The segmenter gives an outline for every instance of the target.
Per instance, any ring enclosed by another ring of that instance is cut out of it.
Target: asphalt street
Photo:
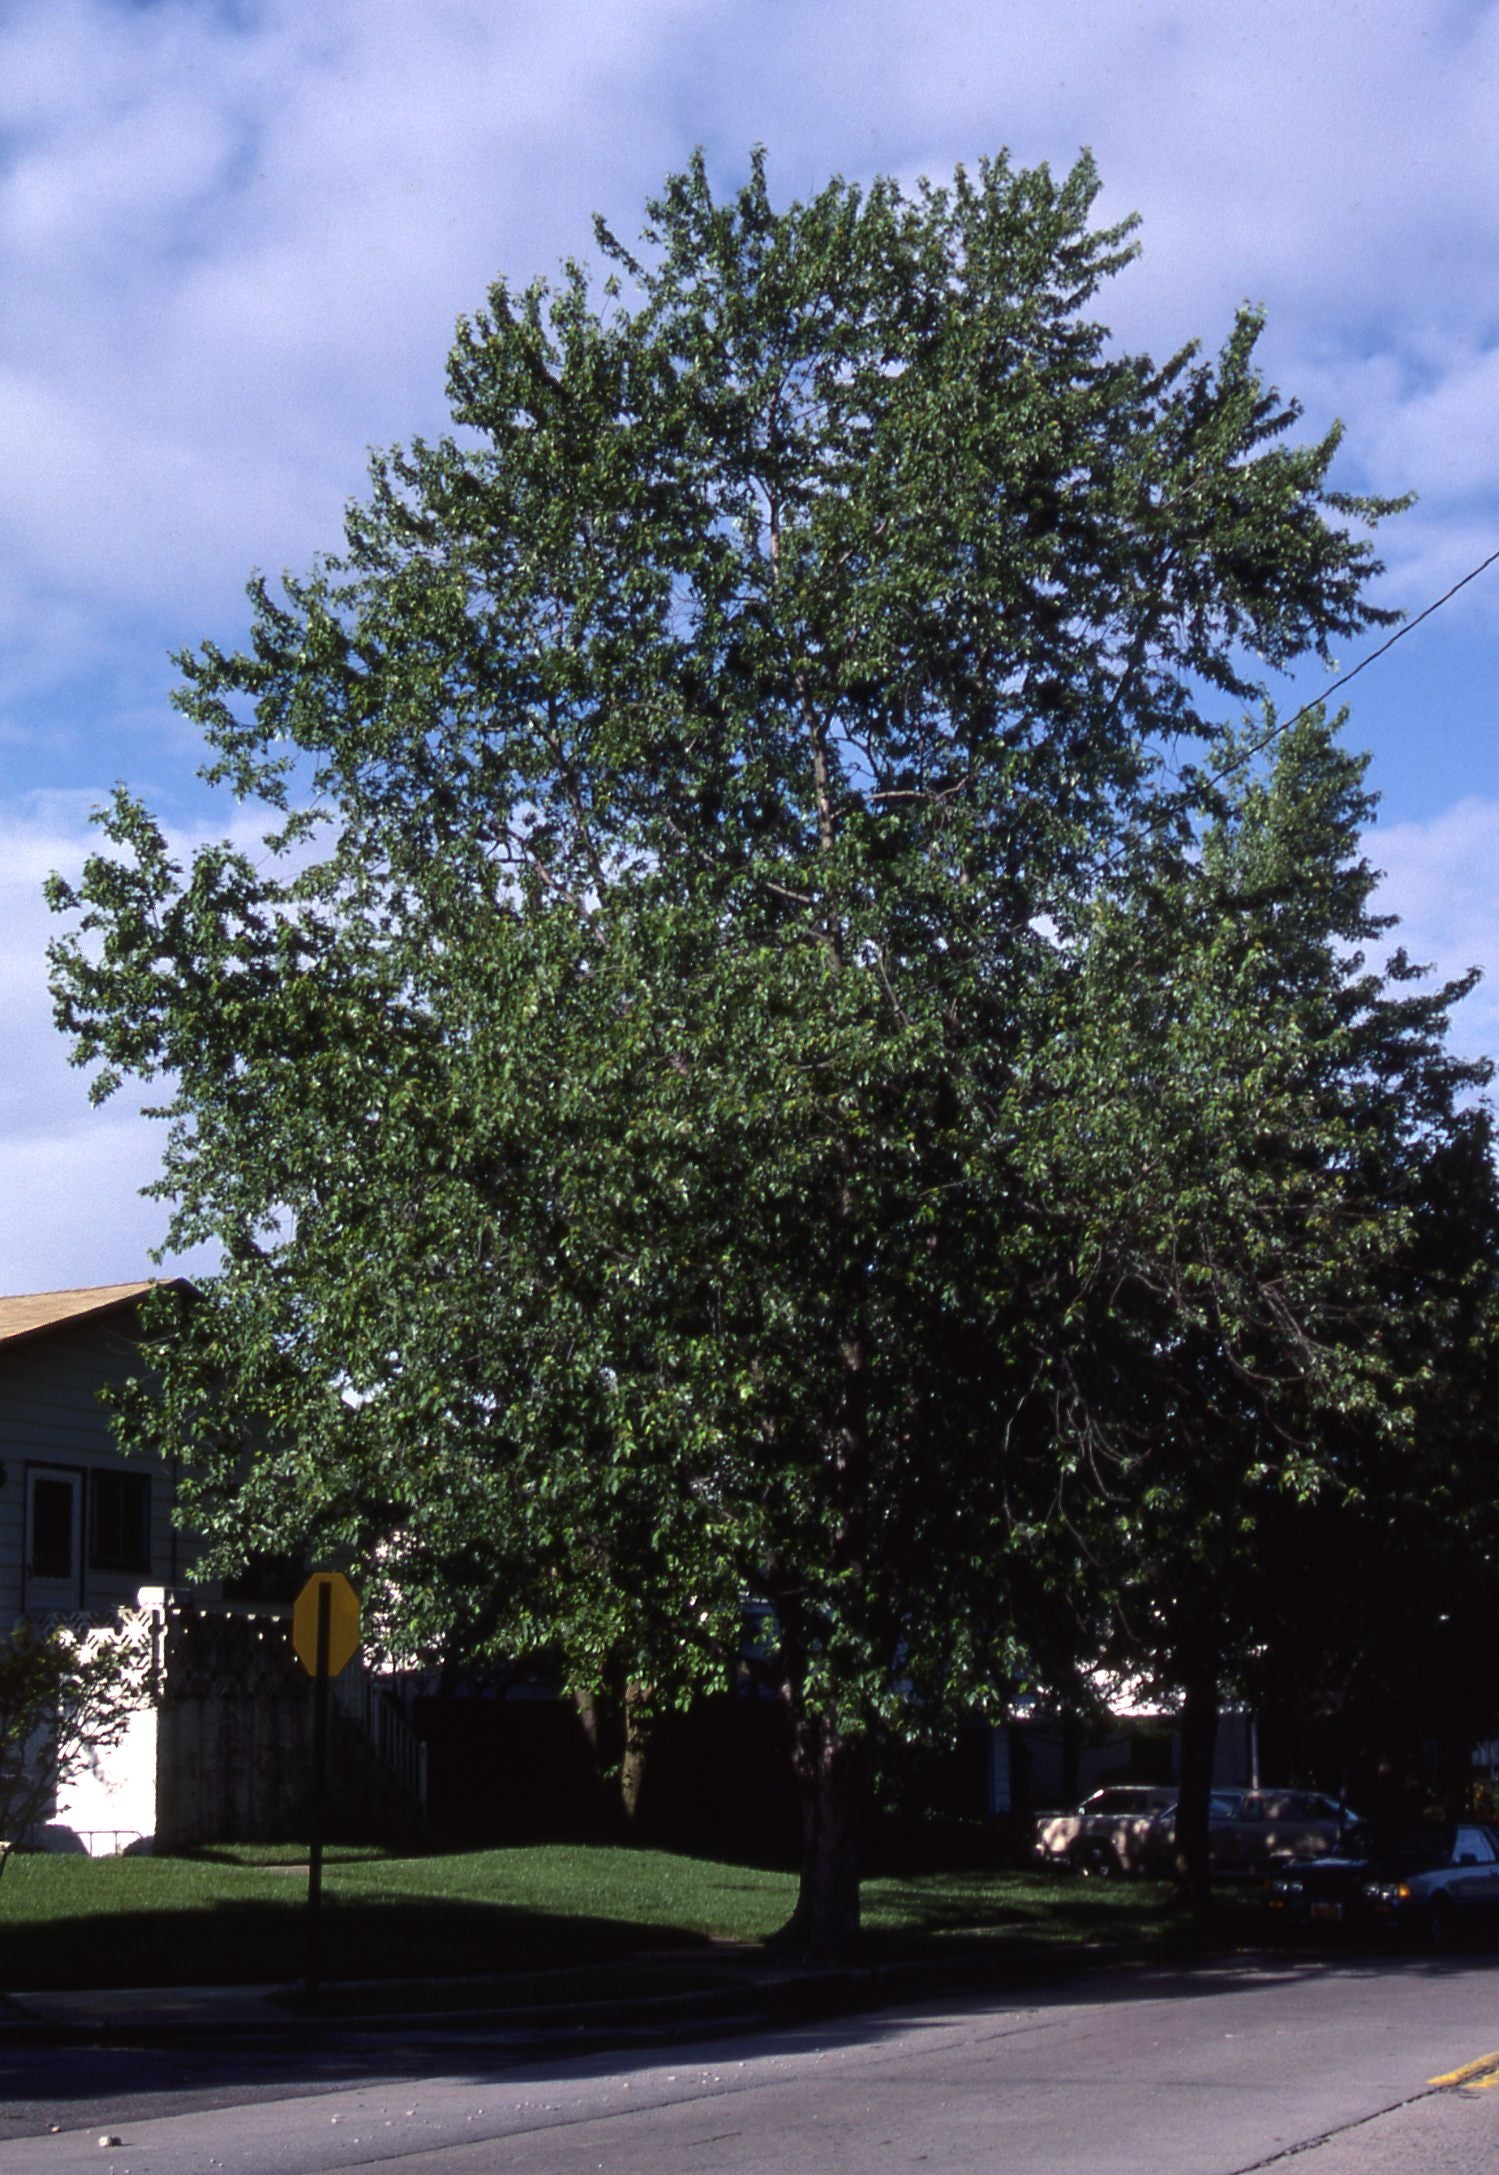
[[[934,2002],[794,2029],[572,2060],[497,2059],[481,2038],[457,2035],[251,2052],[247,2067],[233,2048],[142,2054],[80,2050],[6,2056],[2,2175],[349,2175],[402,2165],[407,2175],[710,2175],[875,2175],[876,2170],[927,2166],[950,2175],[1243,2175],[1297,2157],[1297,2175],[1488,2175],[1499,2162],[1499,1971],[1487,1957],[1329,1962],[1250,1960],[1182,1974],[1133,1969],[1035,1997]]]

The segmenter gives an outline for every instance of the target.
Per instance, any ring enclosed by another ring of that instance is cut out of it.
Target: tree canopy
[[[1066,1488],[1139,1373],[1106,1360],[1129,1326],[1080,1276],[1087,1186],[1129,1194],[1132,1115],[1153,1097],[1167,1189],[1190,1189],[1218,1236],[1183,1289],[1152,1289],[1157,1319],[1230,1340],[1257,1195],[1232,1164],[1257,1095],[1253,915],[1230,962],[1194,902],[1169,937],[1208,962],[1241,1024],[1226,1047],[1203,1010],[1177,1017],[1141,1072],[1107,1037],[1156,1038],[1177,971],[1157,924],[1134,924],[1149,957],[1112,953],[1131,990],[1098,1037],[1107,903],[1169,843],[1180,891],[1204,778],[1179,759],[1280,668],[1376,621],[1368,527],[1391,508],[1329,487],[1336,435],[1300,442],[1296,408],[1261,380],[1250,310],[1213,356],[1121,354],[1092,310],[1134,251],[1129,226],[1097,227],[1091,163],[1061,178],[996,159],[944,186],[838,182],[778,212],[758,158],[744,187],[719,199],[700,160],[668,181],[633,249],[599,225],[596,270],[490,294],[452,350],[452,436],[379,454],[338,553],[276,588],[255,580],[248,647],[185,654],[180,705],[206,736],[211,781],[268,813],[263,856],[209,845],[178,867],[151,812],[123,790],[102,817],[105,847],[53,903],[79,918],[54,955],[59,1015],[104,1094],[125,1074],[164,1080],[172,1244],[217,1240],[224,1262],[163,1359],[164,1393],[137,1426],[187,1456],[186,1506],[219,1555],[294,1544],[354,1561],[405,1651],[559,1650],[579,1685],[616,1661],[663,1698],[722,1677],[751,1595],[773,1612],[759,1663],[793,1718],[807,1814],[801,1936],[835,1946],[856,1922],[860,1806],[869,1735],[1009,1690]],[[1308,1272],[1241,1330],[1293,1384],[1316,1340],[1325,1256],[1348,1243],[1318,1168],[1297,1231]],[[1134,1362],[1159,1334],[1135,1298]]]
[[[1154,836],[1117,885],[1096,894],[1080,970],[1059,1013],[1057,1100],[1088,1118],[1050,1133],[1051,1192],[1080,1265],[1071,1336],[1056,1347],[1098,1484],[1076,1519],[1097,1538],[1086,1653],[1181,1700],[1184,1814],[1200,1819],[1193,1870],[1205,1879],[1207,1801],[1220,1690],[1262,1693],[1268,1671],[1299,1667],[1303,1689],[1362,1638],[1366,1662],[1401,1638],[1429,1664],[1429,1641],[1412,1635],[1430,1588],[1406,1569],[1379,1593],[1386,1636],[1370,1641],[1367,1601],[1384,1523],[1418,1524],[1453,1590],[1453,1550],[1474,1545],[1476,1494],[1494,1494],[1487,1462],[1462,1416],[1492,1368],[1499,1220],[1490,1116],[1478,1096],[1491,1070],[1448,1049],[1448,1016],[1473,979],[1432,986],[1401,951],[1375,965],[1394,925],[1372,907],[1376,878],[1362,847],[1374,813],[1363,771],[1317,712],[1223,733],[1209,752],[1203,822],[1186,843]],[[1437,1508],[1457,1488],[1470,1514],[1460,1527]],[[1387,1672],[1381,1695],[1388,1714],[1397,1706],[1396,1673]]]

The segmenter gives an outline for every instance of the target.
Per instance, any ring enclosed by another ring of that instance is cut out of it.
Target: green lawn
[[[733,1971],[708,1948],[713,1938],[757,1944],[786,1920],[795,1894],[793,1875],[655,1851],[554,1845],[406,1858],[332,1852],[324,1872],[323,1971],[327,1979],[434,1979],[457,1973],[502,1979],[566,1970],[569,1993],[620,1989],[622,1959],[648,1955],[647,1977],[704,1985]],[[0,1984],[8,1988],[295,1981],[304,1967],[306,1868],[289,1852],[237,1851],[185,1859],[16,1856],[0,1880]],[[877,1957],[981,1944],[986,1948],[1159,1939],[1181,1925],[1171,1894],[1153,1883],[1097,1884],[1029,1872],[932,1874],[867,1881],[864,1912],[871,1954]],[[516,1999],[539,1999],[531,1985]]]

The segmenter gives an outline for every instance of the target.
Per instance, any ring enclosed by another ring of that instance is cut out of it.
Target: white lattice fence
[[[149,1846],[156,1827],[156,1706],[161,1680],[163,1621],[161,1610],[149,1603],[122,1609],[106,1617],[80,1611],[53,1611],[36,1618],[39,1628],[66,1641],[81,1660],[96,1661],[105,1655],[119,1656],[125,1701],[132,1711],[119,1732],[93,1748],[70,1775],[60,1780],[51,1818],[27,1834],[45,1848],[101,1856]]]
[[[163,1617],[160,1610],[150,1606],[123,1608],[106,1617],[81,1611],[52,1611],[35,1620],[47,1632],[62,1632],[83,1659],[96,1659],[101,1652],[113,1647],[122,1648],[128,1658],[125,1664],[127,1678],[143,1702],[155,1696],[159,1686],[162,1652]]]

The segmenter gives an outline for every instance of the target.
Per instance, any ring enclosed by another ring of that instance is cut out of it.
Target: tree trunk
[[[648,1711],[651,1690],[637,1679],[631,1679],[626,1686],[623,1704],[623,1746],[620,1770],[620,1806],[627,1830],[634,1832],[637,1823],[648,1761],[649,1737]]]
[[[1060,1718],[1060,1776],[1059,1795],[1061,1804],[1069,1808],[1077,1802],[1079,1793],[1081,1734],[1078,1717],[1070,1703],[1063,1707]]]
[[[803,1716],[794,1727],[794,1761],[802,1810],[802,1853],[798,1899],[793,1915],[773,1941],[777,1951],[810,1960],[845,1961],[857,1951],[869,1773],[867,1743],[863,1736],[847,1737],[827,1717]]]
[[[624,1678],[621,1671],[613,1670],[603,1690],[581,1689],[573,1694],[574,1705],[589,1749],[595,1781],[593,1831],[611,1838],[634,1832],[647,1770],[650,1735],[649,1711],[651,1688],[636,1678]]]
[[[617,1806],[610,1778],[614,1763],[612,1720],[607,1699],[593,1689],[580,1689],[573,1693],[573,1702],[589,1751],[593,1785],[588,1824],[591,1833],[599,1837],[612,1835],[617,1825]]]
[[[1175,1833],[1175,1872],[1178,1883],[1197,1917],[1207,1917],[1211,1905],[1209,1816],[1214,1757],[1219,1718],[1216,1652],[1209,1650],[1193,1662],[1186,1675],[1181,1723],[1181,1771]]]

